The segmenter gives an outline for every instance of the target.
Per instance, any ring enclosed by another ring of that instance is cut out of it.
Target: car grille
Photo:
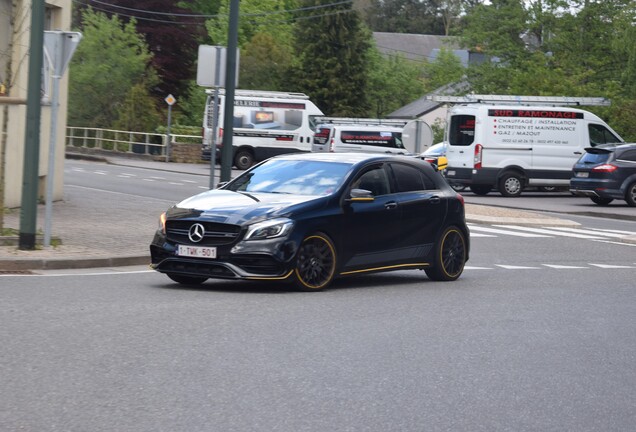
[[[166,232],[168,240],[180,244],[194,244],[204,246],[215,246],[231,244],[236,240],[240,232],[241,227],[237,225],[225,224],[212,222],[185,220],[169,220],[166,224]],[[192,242],[189,238],[188,232],[194,223],[199,223],[203,226],[205,231],[203,239],[199,242]]]

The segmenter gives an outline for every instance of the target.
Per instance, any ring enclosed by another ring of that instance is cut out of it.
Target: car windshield
[[[351,166],[347,163],[316,161],[276,159],[268,161],[241,175],[228,185],[225,189],[240,192],[293,194],[304,195],[326,195],[334,192],[342,183]]]

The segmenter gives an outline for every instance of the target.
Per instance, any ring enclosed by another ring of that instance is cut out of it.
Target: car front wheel
[[[297,287],[304,291],[318,291],[328,286],[334,278],[336,266],[336,250],[331,240],[325,235],[321,233],[316,233],[305,238],[302,243],[297,253],[296,266],[294,270],[294,278]]]
[[[609,204],[614,200],[611,198],[607,198],[594,196],[589,198],[598,205],[604,206]]]
[[[466,256],[467,252],[465,235],[462,231],[455,227],[449,227],[443,233],[436,247],[435,254],[435,261],[432,267],[425,269],[427,276],[431,279],[437,281],[454,281],[462,274],[466,260]]]

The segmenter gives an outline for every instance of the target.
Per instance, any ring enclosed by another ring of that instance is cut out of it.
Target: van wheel
[[[609,204],[614,200],[611,198],[607,198],[595,196],[589,198],[595,203],[599,205],[604,206]]]
[[[492,186],[482,185],[472,185],[471,184],[470,189],[474,194],[483,196],[488,194],[492,188],[490,187]]]
[[[245,170],[251,167],[254,163],[254,157],[251,151],[243,149],[236,152],[234,160],[234,165],[240,170]]]
[[[627,187],[625,195],[625,199],[628,205],[632,207],[636,207],[636,182],[633,182]]]
[[[507,173],[500,179],[498,189],[502,196],[509,197],[516,197],[520,196],[523,189],[523,181],[520,175],[515,173]]]

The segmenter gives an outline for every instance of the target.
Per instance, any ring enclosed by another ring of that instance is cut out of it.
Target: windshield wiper
[[[235,191],[249,197],[253,199],[254,201],[259,202],[261,201],[252,195],[244,191]]]

